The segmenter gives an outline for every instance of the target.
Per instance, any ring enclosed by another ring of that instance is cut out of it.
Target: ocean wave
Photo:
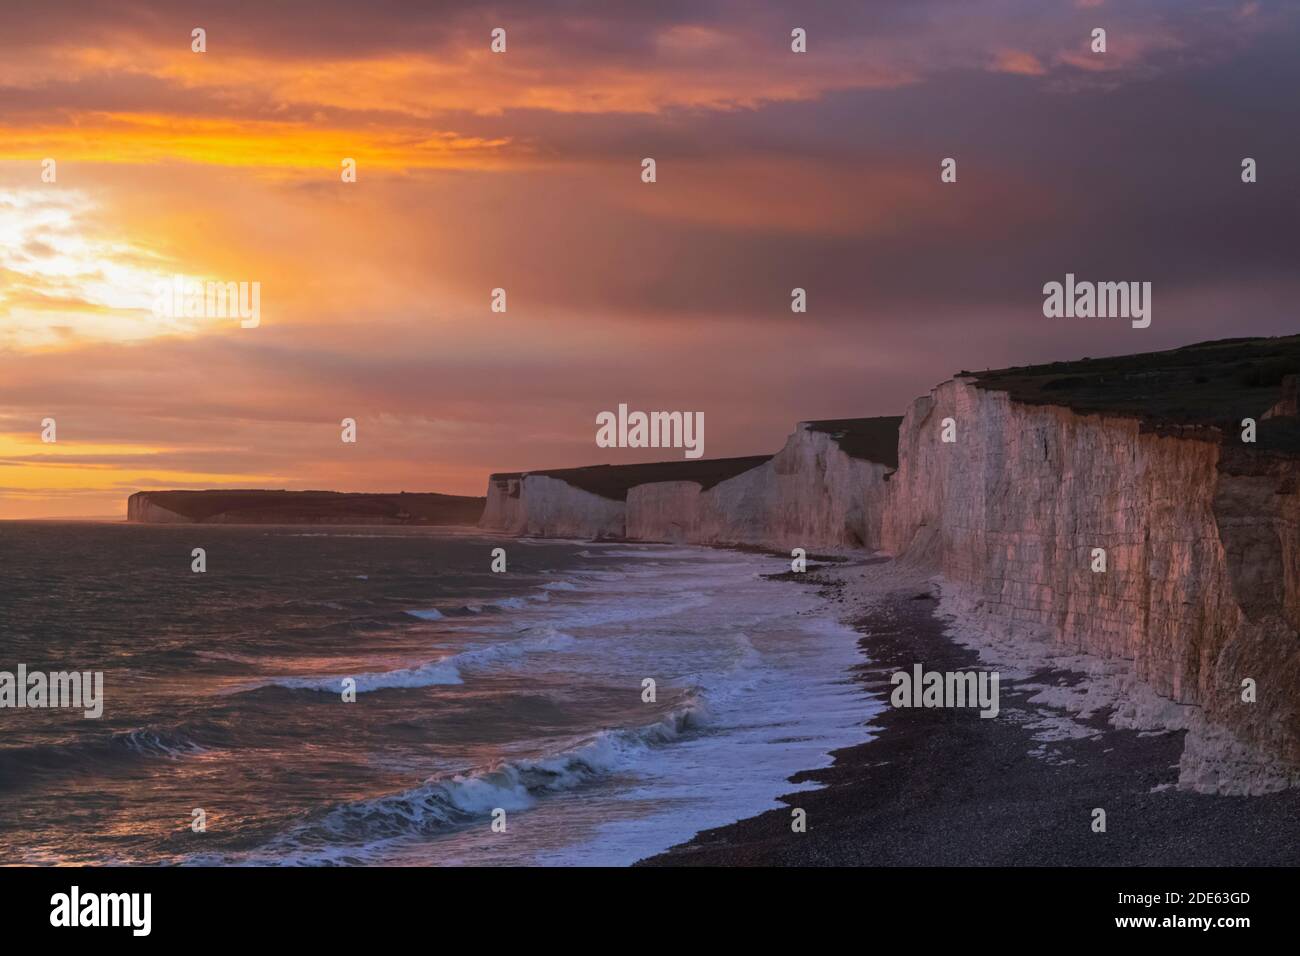
[[[229,651],[218,651],[201,649],[193,652],[194,657],[202,660],[245,665],[260,665],[262,661],[261,657]]]
[[[644,547],[631,547],[611,548],[598,553],[580,552],[578,556],[588,558],[596,557],[603,558],[635,558],[646,559],[650,558],[693,559],[698,559],[709,550],[702,546],[697,548],[673,548],[660,545],[648,545]],[[645,562],[653,565],[658,562]]]
[[[479,603],[459,605],[445,605],[437,608],[404,610],[403,615],[429,621],[433,621],[481,614],[485,611],[494,612],[508,612],[528,609],[538,603],[550,602],[551,591],[578,590],[572,586],[558,586],[544,585],[539,587],[540,593],[515,596]],[[567,582],[556,582],[560,585],[567,585]]]
[[[673,594],[674,600],[665,602],[660,595],[639,600],[637,595],[623,595],[617,603],[607,603],[561,606],[553,619],[555,625],[564,628],[583,628],[624,623],[642,623],[672,617],[708,606],[712,598],[700,591],[680,591]]]
[[[666,601],[659,597],[644,598],[640,595],[621,595],[617,603],[602,602],[586,604],[570,603],[551,608],[545,619],[550,626],[566,630],[576,630],[613,624],[632,623],[638,624],[672,617],[710,605],[710,596],[698,591],[680,591],[673,594],[675,600]],[[503,626],[486,626],[465,628],[468,632],[486,634],[501,633]],[[528,623],[516,622],[516,631],[528,631],[533,626]]]
[[[278,628],[278,633],[284,637],[296,639],[300,637],[305,641],[313,641],[338,637],[350,637],[360,634],[385,632],[409,623],[409,616],[402,612],[378,611],[358,616],[339,619],[327,622],[319,622],[309,621],[305,623],[284,625]]]
[[[26,772],[64,771],[90,765],[109,766],[140,759],[180,759],[186,756],[209,752],[210,748],[199,743],[185,730],[178,728],[143,727],[112,733],[95,739],[0,748],[0,781],[19,782]]]
[[[200,744],[181,732],[140,728],[115,736],[113,744],[119,744],[131,751],[145,757],[160,757],[176,759],[189,755],[209,752],[210,748]]]
[[[576,572],[576,576],[580,577],[585,581],[618,581],[627,580],[633,576],[632,572],[619,570],[582,569],[581,571]]]
[[[288,677],[273,678],[242,687],[239,692],[246,692],[267,687],[335,693],[342,693],[345,678],[354,678],[356,693],[363,693],[386,689],[404,689],[464,683],[462,669],[473,669],[539,652],[565,650],[577,643],[572,635],[546,628],[539,636],[510,641],[503,641],[461,652],[416,666],[386,671],[326,676]]]
[[[751,692],[767,678],[767,668],[762,654],[755,647],[747,634],[743,632],[736,632],[732,636],[737,653],[728,667],[722,670],[689,674],[681,678],[685,682],[702,689],[714,704],[721,705],[741,695]]]
[[[386,689],[402,689],[461,684],[463,680],[457,667],[438,661],[412,667],[380,672],[352,674],[323,677],[283,677],[265,680],[240,688],[240,693],[268,687],[335,693],[343,693],[344,681],[349,678],[354,680],[357,694]]]
[[[263,848],[273,853],[272,862],[309,864],[365,854],[366,844],[398,838],[442,833],[488,817],[499,808],[508,812],[528,809],[546,794],[571,790],[604,775],[634,768],[639,757],[652,748],[663,746],[707,724],[708,710],[701,695],[691,692],[685,702],[654,723],[640,727],[606,730],[556,753],[541,758],[506,761],[482,771],[429,780],[407,791],[336,805],[315,822],[298,827]],[[349,854],[338,846],[342,842],[356,849]]]
[[[486,607],[494,608],[500,610],[521,610],[529,608],[532,602],[549,602],[551,597],[549,590],[543,590],[541,593],[510,597],[486,603]]]
[[[538,586],[539,592],[462,605],[445,605],[438,608],[405,610],[403,614],[425,620],[438,620],[450,617],[462,617],[474,614],[480,614],[486,611],[510,611],[525,610],[540,602],[550,602],[552,591],[578,590],[576,586],[571,585],[567,582],[554,582]]]
[[[482,614],[484,609],[482,605],[474,604],[465,605],[446,605],[426,611],[407,611],[402,613],[407,615],[421,617],[426,620],[433,620],[462,618]]]

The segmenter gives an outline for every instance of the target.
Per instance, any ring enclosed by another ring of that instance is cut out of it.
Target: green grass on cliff
[[[814,431],[830,434],[845,453],[854,458],[880,463],[895,469],[898,463],[898,431],[903,416],[884,416],[868,418],[809,421],[805,423]]]
[[[1136,417],[1151,429],[1219,428],[1226,445],[1240,445],[1241,419],[1249,417],[1258,421],[1259,435],[1255,448],[1245,447],[1245,452],[1300,453],[1300,425],[1295,418],[1261,420],[1262,414],[1283,398],[1285,378],[1300,374],[1300,335],[1274,338],[1238,338],[1206,342],[1162,352],[1070,361],[971,373],[980,388],[1006,391],[1014,401],[1027,404],[1066,406],[1078,412]]]
[[[733,458],[689,460],[620,465],[598,465],[575,468],[492,474],[491,480],[500,481],[529,475],[551,477],[593,494],[613,500],[625,501],[630,488],[643,484],[674,481],[692,481],[698,483],[703,491],[721,482],[766,463],[772,455]]]

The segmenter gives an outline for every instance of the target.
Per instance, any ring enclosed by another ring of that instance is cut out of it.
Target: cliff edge
[[[769,456],[583,468],[491,475],[481,527],[506,533],[753,546],[785,550],[795,547],[841,549],[875,548],[880,542],[886,476],[896,464],[898,417],[801,422],[779,453]]]
[[[940,571],[962,606],[996,628],[1013,630],[1099,658],[1132,661],[1132,675],[1167,700],[1192,707],[1181,784],[1197,789],[1251,793],[1300,783],[1300,425],[1285,413],[1300,363],[1300,337],[1206,343],[1168,352],[959,375],[912,404],[900,430],[899,468],[889,483],[882,544],[899,558]],[[1254,441],[1246,441],[1245,418],[1255,420]]]

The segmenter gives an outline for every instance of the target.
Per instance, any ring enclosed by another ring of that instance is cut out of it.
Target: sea
[[[140,525],[103,523],[5,522],[0,524],[0,672],[101,672],[104,710],[97,720],[71,708],[0,707],[0,863],[156,865],[627,865],[716,827],[779,806],[793,773],[830,764],[829,752],[870,738],[869,719],[881,706],[849,677],[860,657],[856,637],[815,589],[766,577],[790,569],[780,557],[698,547],[504,538],[469,530],[380,527]],[[506,571],[492,571],[495,548],[505,549]],[[194,571],[195,549],[203,549],[205,571]]]

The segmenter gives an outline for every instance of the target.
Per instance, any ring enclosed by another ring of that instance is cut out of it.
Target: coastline
[[[634,865],[755,866],[780,865],[885,866],[1292,866],[1300,863],[1300,791],[1293,789],[1256,796],[1226,796],[1177,788],[1185,731],[1113,727],[1111,707],[1083,716],[1041,699],[1044,687],[1089,691],[1092,678],[1080,671],[1027,660],[1025,674],[1001,681],[1001,716],[983,720],[974,709],[900,709],[888,706],[870,721],[868,742],[833,752],[830,767],[796,773],[789,782],[819,786],[780,797],[784,807],[708,831]],[[866,661],[851,668],[848,677],[880,696],[888,695],[890,673],[922,662],[928,670],[980,669],[980,653],[961,639],[925,576],[882,559],[774,576],[824,590],[856,631]],[[791,811],[795,806],[807,812],[807,832],[792,832]],[[1092,832],[1093,809],[1106,810],[1107,832]],[[1049,731],[1058,723],[1086,727],[1086,734]]]

